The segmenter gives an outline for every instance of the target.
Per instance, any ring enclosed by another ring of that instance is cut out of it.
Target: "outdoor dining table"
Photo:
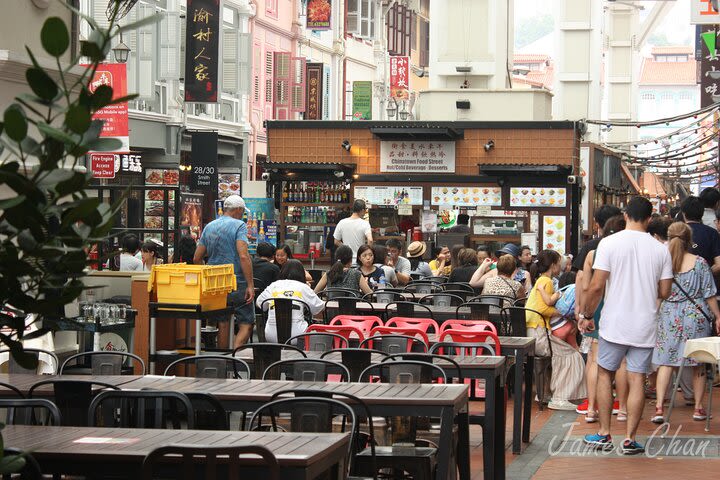
[[[461,479],[470,480],[469,430],[468,417],[468,388],[462,385],[397,384],[283,381],[219,379],[175,377],[146,376],[121,385],[123,390],[155,389],[176,391],[183,393],[205,393],[214,395],[228,411],[252,411],[271,400],[272,395],[280,391],[292,389],[319,390],[329,393],[348,393],[360,398],[376,416],[394,416],[407,415],[409,410],[418,416],[440,417],[441,421],[436,479],[452,478],[451,452],[453,443],[453,424],[457,422],[459,443],[457,461]],[[492,453],[485,461],[485,479],[504,478],[504,414],[498,412],[495,433],[497,440],[492,443]],[[504,395],[496,395],[496,408],[504,413]],[[364,415],[364,409],[348,400],[348,404],[360,415]]]
[[[42,426],[6,425],[2,431],[4,445],[32,453],[44,473],[57,473],[69,475],[100,476],[110,474],[123,478],[139,478],[143,460],[154,449],[167,445],[216,446],[234,446],[247,445],[264,446],[273,452],[280,466],[280,477],[284,479],[311,480],[328,471],[332,471],[332,478],[345,479],[345,462],[349,439],[349,433],[305,433],[183,430]],[[256,464],[243,468],[243,473],[247,472],[247,478],[261,478],[267,471],[258,457]]]

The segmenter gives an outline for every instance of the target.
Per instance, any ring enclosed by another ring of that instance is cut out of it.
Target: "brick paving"
[[[672,419],[672,428],[663,440],[656,431],[659,427],[648,420],[655,410],[655,400],[646,400],[643,416],[638,431],[638,440],[648,444],[648,454],[631,457],[623,456],[614,452],[603,454],[585,449],[582,444],[584,434],[596,432],[598,424],[585,424],[584,417],[573,412],[539,411],[535,402],[532,410],[531,443],[523,445],[523,452],[519,455],[511,454],[512,426],[512,399],[508,399],[505,451],[507,478],[511,480],[576,478],[588,475],[592,472],[600,473],[605,478],[655,479],[672,477],[689,478],[696,474],[703,478],[711,472],[720,470],[720,388],[714,388],[715,415],[711,420],[709,433],[704,431],[705,423],[691,420],[692,407],[685,406],[680,395]],[[479,426],[470,426],[472,480],[483,478],[482,431]],[[624,437],[625,426],[613,417],[611,429],[615,444],[619,445]],[[471,412],[482,411],[483,402],[471,402]]]

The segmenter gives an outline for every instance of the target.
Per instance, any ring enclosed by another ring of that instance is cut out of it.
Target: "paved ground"
[[[648,453],[632,457],[626,457],[614,452],[604,454],[586,449],[582,443],[583,436],[596,430],[598,424],[586,424],[583,417],[571,412],[538,411],[537,404],[533,405],[532,415],[531,442],[525,445],[521,455],[511,454],[512,400],[508,401],[506,444],[507,478],[512,480],[582,478],[594,473],[606,478],[652,479],[677,477],[682,478],[704,478],[720,469],[720,412],[720,388],[714,388],[715,414],[711,421],[709,434],[704,431],[705,423],[691,420],[692,407],[677,406],[673,413],[672,425],[668,434],[662,439],[657,426],[648,420],[654,411],[654,400],[647,400],[638,432],[640,441],[647,445]],[[471,453],[472,479],[482,479],[482,429],[478,426],[471,426]],[[611,430],[616,446],[624,439],[624,423],[618,423],[614,416]],[[483,411],[483,402],[472,402],[471,411]]]

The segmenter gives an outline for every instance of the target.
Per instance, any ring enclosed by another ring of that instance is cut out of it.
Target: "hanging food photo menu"
[[[561,215],[559,216],[545,216],[542,226],[543,228],[542,236],[543,240],[543,249],[555,250],[562,255],[565,255],[566,232],[567,216]]]
[[[239,195],[241,183],[241,174],[220,174],[218,177],[218,197],[221,201],[232,195]]]
[[[202,222],[202,209],[204,196],[201,194],[195,194],[181,193],[180,198],[180,209],[181,207],[180,224],[182,227],[186,227],[192,237],[197,241],[200,237]]]
[[[502,206],[502,191],[501,187],[472,186],[443,186],[441,187],[432,187],[431,194],[431,200],[433,205],[445,205],[474,207],[479,206]]]
[[[513,187],[510,191],[510,205],[514,207],[528,206],[537,207],[566,207],[566,188],[558,187]]]
[[[165,191],[161,189],[149,189],[145,191],[144,214],[144,228],[151,229],[163,229],[164,204],[164,195]],[[149,186],[174,186],[178,185],[179,179],[179,171],[174,169],[145,169],[145,183]],[[168,228],[174,228],[175,206],[174,202],[175,198],[175,191],[168,191]]]

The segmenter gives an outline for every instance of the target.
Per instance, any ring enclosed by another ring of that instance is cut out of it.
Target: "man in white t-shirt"
[[[649,371],[657,328],[656,316],[658,300],[667,298],[671,291],[673,275],[670,255],[667,247],[648,234],[647,228],[652,212],[652,204],[644,197],[634,197],[628,204],[625,214],[626,229],[602,240],[597,248],[593,266],[594,273],[586,295],[586,311],[579,314],[579,327],[582,332],[594,331],[593,313],[600,302],[601,293],[605,290],[604,305],[601,313],[599,335],[597,396],[600,418],[599,433],[585,436],[585,443],[605,449],[611,449],[610,423],[612,408],[612,380],[623,359],[626,359],[629,388],[626,438],[621,447],[622,454],[635,454],[644,452],[644,447],[634,440],[644,405],[644,377]]]
[[[353,264],[356,264],[357,258],[357,252],[360,247],[366,243],[371,246],[373,242],[370,224],[364,219],[367,209],[365,201],[361,199],[356,199],[353,204],[352,208],[353,212],[351,216],[340,221],[337,225],[334,232],[335,246],[345,245],[349,246],[353,252]]]

